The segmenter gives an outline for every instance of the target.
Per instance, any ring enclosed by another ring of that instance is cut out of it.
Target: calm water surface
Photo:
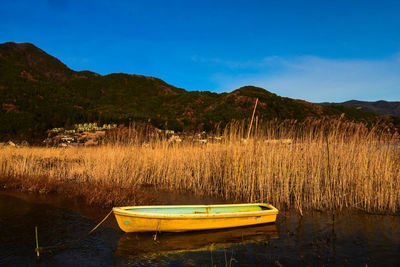
[[[23,194],[0,193],[0,266],[162,266],[263,266],[267,265],[300,266],[331,266],[335,265],[354,266],[400,266],[400,217],[351,213],[334,216],[322,213],[314,213],[301,217],[292,212],[279,216],[276,224],[225,230],[184,233],[159,233],[155,238],[154,233],[136,233],[126,234],[120,231],[113,217],[86,239],[69,248],[51,253],[43,253],[40,261],[36,263],[34,250],[35,246],[34,227],[38,225],[40,246],[53,245],[78,238],[94,227],[109,211],[105,209],[95,209],[82,205],[78,202],[52,196],[40,197]],[[171,197],[170,204],[188,203],[187,196]],[[192,199],[192,203],[204,202],[206,204],[219,201],[213,200],[203,201]]]

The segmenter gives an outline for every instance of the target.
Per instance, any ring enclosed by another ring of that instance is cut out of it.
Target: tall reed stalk
[[[88,148],[0,148],[0,183],[4,186],[13,186],[23,190],[47,192],[47,183],[56,182],[60,185],[77,184],[81,191],[81,196],[97,194],[104,197],[108,204],[131,204],[132,199],[122,199],[119,193],[112,195],[94,191],[93,184],[106,186],[110,190],[128,190],[145,185],[152,185],[157,189],[190,191],[196,194],[217,196],[234,201],[269,202],[281,209],[294,208],[300,212],[304,210],[339,210],[349,208],[378,213],[398,214],[400,209],[400,155],[398,134],[389,132],[383,127],[377,126],[369,129],[361,124],[338,121],[310,121],[302,123],[288,121],[280,123],[273,121],[262,123],[256,120],[257,125],[246,142],[242,142],[246,132],[245,123],[235,122],[224,128],[222,140],[204,145],[193,142],[171,143],[162,138],[151,138],[133,135],[128,145],[124,142]],[[245,153],[240,179],[237,180],[241,157]],[[41,183],[34,177],[47,177]],[[117,134],[111,137],[118,141]],[[110,201],[114,196],[119,201]],[[101,196],[96,202],[102,202]]]

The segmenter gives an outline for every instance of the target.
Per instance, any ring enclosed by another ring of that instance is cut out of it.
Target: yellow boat
[[[258,203],[254,204],[234,204],[212,205],[194,205],[164,206],[141,206],[119,207],[112,208],[119,226],[124,232],[145,232],[149,231],[178,232],[228,228],[255,225],[275,222],[279,210],[269,204]]]

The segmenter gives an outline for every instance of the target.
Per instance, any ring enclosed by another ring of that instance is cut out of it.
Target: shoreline
[[[47,204],[55,204],[48,201],[56,200],[62,208],[68,202],[74,210],[77,206],[96,209],[106,210],[118,206],[153,205],[189,205],[200,204],[209,205],[213,204],[244,203],[248,202],[233,200],[231,201],[216,197],[201,195],[194,195],[190,192],[183,192],[160,190],[163,196],[159,197],[154,196],[158,190],[150,186],[140,187],[129,190],[125,188],[121,189],[116,193],[115,188],[108,186],[96,186],[95,190],[105,191],[111,193],[107,196],[109,200],[105,203],[103,198],[92,198],[82,192],[87,192],[81,184],[71,184],[67,185],[59,183],[55,185],[44,187],[50,191],[42,192],[43,188],[30,186],[30,188],[26,187],[28,183],[20,184],[15,182],[8,184],[3,177],[0,177],[0,194],[8,195],[30,201]],[[279,207],[279,216],[287,218],[289,214],[294,214],[301,217],[316,213],[325,214],[361,214],[379,216],[400,216],[400,208],[397,212],[377,211],[369,211],[355,207],[351,207],[339,209],[319,209],[311,208],[300,211],[296,209],[292,206],[291,208],[283,207]]]

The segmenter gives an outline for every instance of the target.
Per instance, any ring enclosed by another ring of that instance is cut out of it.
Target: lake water
[[[0,266],[185,266],[263,266],[267,265],[300,266],[315,265],[335,266],[339,265],[358,266],[400,266],[400,217],[350,213],[333,216],[325,213],[311,213],[302,217],[290,212],[278,215],[277,223],[251,227],[213,231],[181,233],[159,233],[155,238],[154,233],[133,233],[127,234],[120,231],[113,217],[86,239],[69,248],[49,253],[42,253],[40,261],[36,262],[34,226],[38,226],[40,246],[53,245],[76,239],[89,231],[110,211],[106,209],[91,208],[78,202],[53,196],[42,197],[23,194],[12,194],[2,192],[0,196]],[[171,200],[172,204],[180,204],[186,197],[176,197]]]

